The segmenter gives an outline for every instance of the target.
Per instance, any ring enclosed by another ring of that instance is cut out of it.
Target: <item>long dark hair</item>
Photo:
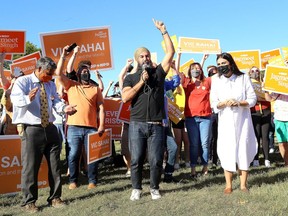
[[[243,75],[243,74],[239,69],[234,60],[231,54],[225,52],[223,53],[222,53],[218,55],[217,56],[216,61],[220,58],[222,58],[228,61],[230,65],[232,73],[238,76]],[[221,74],[218,75],[221,76]]]

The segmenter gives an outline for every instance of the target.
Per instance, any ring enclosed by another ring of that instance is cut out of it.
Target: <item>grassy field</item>
[[[195,180],[190,179],[190,169],[182,168],[175,172],[174,176],[181,181],[178,183],[160,183],[160,189],[163,199],[152,201],[149,191],[149,169],[145,166],[143,185],[143,192],[140,200],[133,202],[129,200],[131,192],[131,180],[125,177],[126,168],[122,167],[116,168],[112,165],[103,167],[99,169],[99,182],[98,187],[94,190],[87,190],[87,180],[85,176],[81,176],[80,181],[80,187],[72,191],[68,189],[68,180],[63,166],[63,194],[62,198],[67,204],[66,208],[56,209],[47,206],[46,200],[49,193],[48,188],[39,190],[39,198],[36,204],[42,210],[35,215],[107,215],[111,216],[126,215],[138,216],[145,215],[171,215],[175,216],[192,215],[263,215],[288,215],[287,201],[288,197],[288,168],[283,166],[279,153],[273,153],[271,156],[272,168],[267,168],[262,166],[250,169],[249,183],[250,194],[243,193],[239,189],[239,180],[236,174],[233,183],[233,194],[224,196],[223,191],[225,186],[225,182],[222,169],[218,167],[211,169],[208,176],[201,176]],[[21,197],[21,193],[12,196],[0,195],[0,215],[27,215],[20,207]],[[200,166],[197,168],[200,173],[201,168]]]

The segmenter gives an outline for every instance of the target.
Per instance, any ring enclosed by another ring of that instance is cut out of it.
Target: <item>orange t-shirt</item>
[[[70,80],[70,86],[67,91],[69,105],[77,105],[76,108],[77,112],[73,115],[69,115],[67,121],[67,125],[73,125],[91,127],[97,128],[97,120],[98,106],[104,103],[102,93],[99,87],[90,84],[88,85],[83,85],[75,81]]]

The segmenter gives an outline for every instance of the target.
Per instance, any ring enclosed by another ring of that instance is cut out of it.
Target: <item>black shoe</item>
[[[179,183],[180,181],[176,179],[172,176],[164,176],[163,182],[168,183]]]

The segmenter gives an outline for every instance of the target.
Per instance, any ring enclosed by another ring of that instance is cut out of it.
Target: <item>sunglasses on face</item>
[[[256,73],[254,72],[259,72],[259,70],[257,69],[255,70],[251,70],[251,72]]]

